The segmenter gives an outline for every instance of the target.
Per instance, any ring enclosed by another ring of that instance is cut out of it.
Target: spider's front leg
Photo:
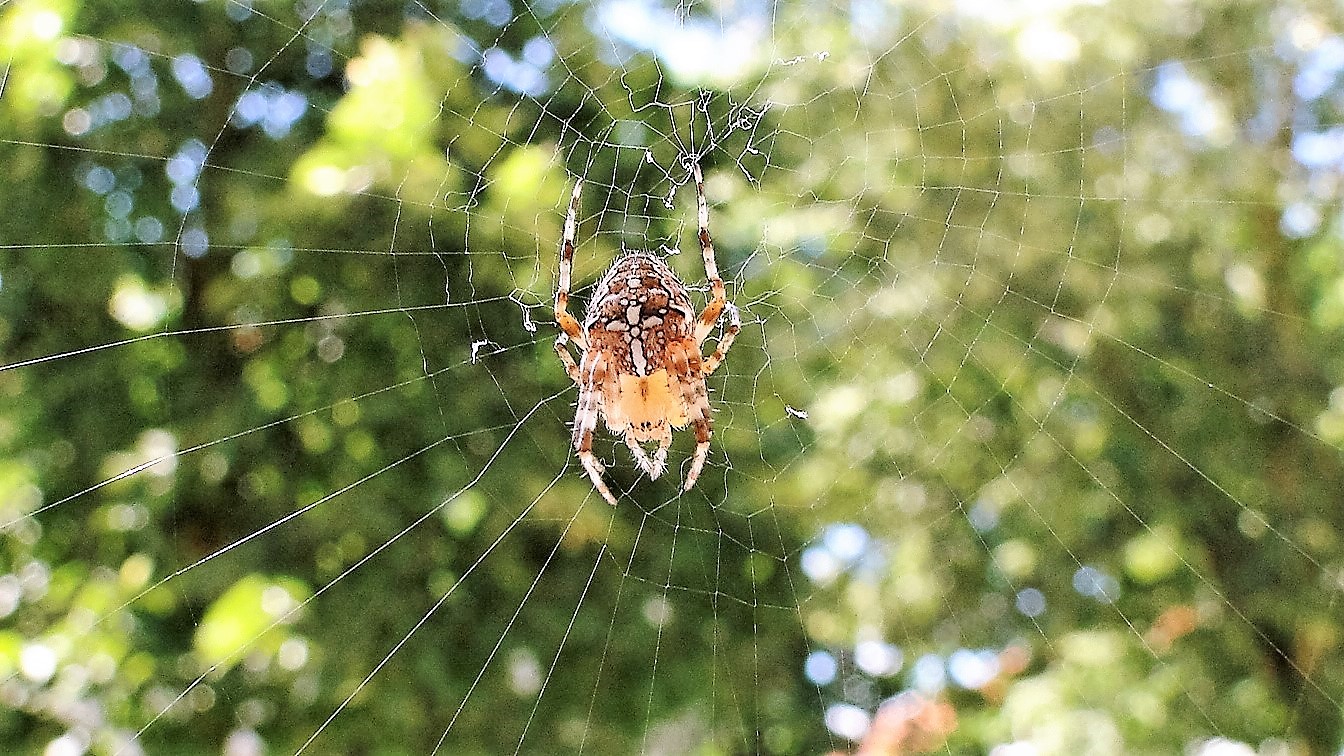
[[[578,211],[583,182],[579,181],[575,185],[567,212],[561,245],[559,272],[554,307],[555,320],[560,327],[581,349],[587,349],[587,342],[581,326],[575,317],[568,312]]]
[[[708,229],[709,217],[708,205],[704,192],[704,180],[698,163],[693,165],[693,175],[697,192],[698,230],[697,236],[701,249],[707,276],[711,285],[711,295],[708,303],[697,319],[695,329],[695,341],[700,344],[706,339],[725,308],[726,302],[725,284],[717,269],[714,246]]]
[[[570,339],[567,333],[561,333],[554,343],[554,347],[555,351],[567,373],[574,383],[581,385],[581,376],[580,371],[568,349],[567,345]]]

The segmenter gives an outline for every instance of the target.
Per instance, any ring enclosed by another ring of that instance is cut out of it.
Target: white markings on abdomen
[[[647,360],[645,354],[642,340],[638,338],[633,338],[630,344],[631,360],[637,375],[644,376],[648,374],[647,370],[648,366]]]

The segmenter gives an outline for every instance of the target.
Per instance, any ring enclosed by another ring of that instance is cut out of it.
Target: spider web
[[[0,227],[0,444],[0,616],[0,731],[18,747],[55,754],[159,752],[655,752],[987,751],[997,753],[1320,751],[1339,748],[1341,419],[1338,201],[1339,18],[1305,5],[1227,14],[1173,6],[1151,11],[1070,4],[676,4],[638,2],[180,3],[159,18],[102,5],[31,0],[0,5],[8,217]],[[705,303],[690,166],[703,166],[719,265],[744,328],[710,386],[716,433],[698,485],[680,493],[693,442],[679,432],[663,480],[643,478],[620,441],[601,431],[594,449],[621,504],[613,510],[592,490],[567,441],[576,393],[552,353],[557,248],[569,190],[583,178],[573,310],[622,249],[663,254]]]

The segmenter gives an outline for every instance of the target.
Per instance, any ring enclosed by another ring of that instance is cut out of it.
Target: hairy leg
[[[627,433],[624,437],[626,443],[635,459],[642,469],[653,479],[657,479],[665,469],[666,451],[671,438],[670,429],[665,429],[664,437],[659,439],[659,446],[651,460],[643,448],[631,433]]]
[[[569,313],[567,309],[570,292],[577,219],[582,182],[578,181],[575,185],[565,220],[560,256],[559,277],[555,300],[554,310],[556,322],[569,337],[582,349],[586,349],[587,345],[581,326],[575,317]]]
[[[726,294],[724,282],[718,273],[714,249],[708,229],[709,213],[704,191],[703,177],[698,163],[693,166],[693,174],[697,191],[698,217],[698,237],[702,252],[707,276],[711,285],[711,299],[698,318],[695,333],[695,340],[698,344],[704,341],[721,315],[726,302]]]
[[[616,499],[601,477],[603,466],[592,452],[593,435],[598,423],[601,401],[599,386],[607,371],[599,359],[593,359],[586,378],[581,375],[580,390],[573,431],[572,442],[582,465],[587,472],[595,488],[611,505],[616,506]],[[589,360],[585,359],[585,368],[588,368]]]
[[[554,343],[555,352],[561,361],[568,375],[575,384],[581,384],[581,375],[579,369],[574,360],[567,347],[569,336],[565,333],[561,333]]]
[[[726,306],[729,317],[729,325],[718,344],[716,349],[709,357],[705,358],[702,364],[702,374],[707,376],[713,373],[720,365],[741,329],[741,321],[737,307],[728,302]]]

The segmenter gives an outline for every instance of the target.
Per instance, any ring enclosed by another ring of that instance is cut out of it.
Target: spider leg
[[[554,343],[555,350],[570,378],[577,384],[581,385],[581,373],[567,347],[569,337],[567,333],[561,333]]]
[[[601,463],[591,452],[580,449],[578,453],[581,462],[588,474],[595,488],[610,505],[617,506],[617,501],[601,477],[603,467]],[[591,431],[586,434],[586,441],[591,447]]]
[[[726,307],[729,317],[729,325],[719,342],[714,352],[702,362],[702,375],[707,376],[713,373],[720,365],[741,329],[741,322],[739,312],[735,305],[727,302]]]
[[[697,419],[692,421],[692,426],[697,439],[697,445],[693,458],[690,470],[687,475],[683,488],[684,491],[689,491],[694,485],[707,458],[712,434],[712,423],[707,417]]]
[[[617,501],[602,479],[603,466],[592,452],[593,435],[598,421],[601,402],[600,386],[606,373],[605,367],[599,359],[593,359],[591,367],[588,366],[588,355],[585,355],[585,367],[589,368],[587,379],[579,382],[580,390],[573,431],[572,442],[582,465],[588,474],[595,488],[611,505],[615,506]]]
[[[625,441],[636,461],[645,472],[649,474],[650,479],[657,479],[665,469],[667,447],[670,443],[671,437],[670,428],[664,427],[663,433],[659,440],[659,447],[655,452],[652,461],[632,433],[628,431],[624,436]]]
[[[726,292],[724,283],[718,272],[713,244],[708,229],[709,215],[707,202],[704,193],[704,184],[701,170],[697,162],[693,167],[693,175],[696,185],[698,209],[698,237],[701,248],[707,275],[711,285],[711,299],[698,317],[695,332],[695,340],[698,345],[705,340],[722,313],[726,302]]]
[[[587,350],[586,340],[579,322],[567,309],[570,292],[578,209],[582,185],[581,179],[575,185],[565,220],[560,259],[558,288],[556,292],[554,309],[556,322],[580,348]]]
[[[699,361],[690,361],[686,349],[695,345],[684,341],[685,346],[670,349],[669,354],[674,370],[680,378],[678,382],[687,418],[696,436],[697,446],[682,490],[689,490],[695,483],[707,458],[713,427],[707,389]]]
[[[666,462],[668,450],[672,440],[672,436],[671,427],[665,425],[663,429],[663,433],[659,439],[657,448],[654,453],[653,460],[654,469],[650,474],[652,479],[657,479],[666,468]]]

